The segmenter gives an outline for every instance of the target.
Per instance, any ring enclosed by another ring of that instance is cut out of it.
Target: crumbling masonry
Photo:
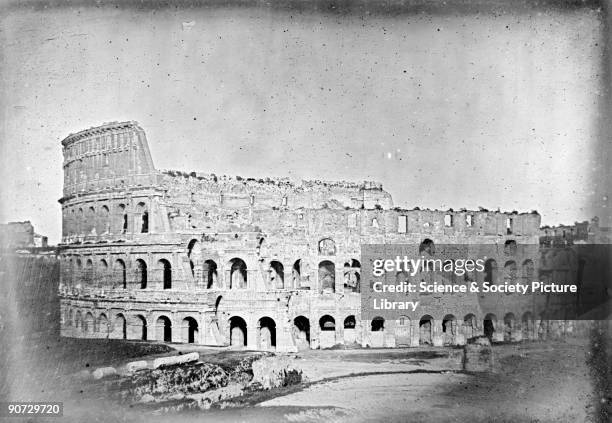
[[[540,217],[537,213],[410,210],[394,208],[391,195],[378,183],[305,181],[294,183],[287,179],[252,179],[155,170],[144,132],[136,122],[106,124],[70,135],[62,141],[64,158],[63,224],[60,291],[62,336],[141,339],[292,351],[302,348],[322,348],[344,343],[374,346],[402,346],[464,344],[468,338],[485,333],[499,340],[537,337],[538,320],[518,304],[510,305],[503,315],[486,314],[476,303],[445,304],[422,315],[408,313],[396,321],[360,320],[361,245],[366,243],[431,244],[500,244],[500,256],[490,260],[487,272],[492,280],[507,272],[514,277],[531,277],[538,264],[538,257],[511,258],[503,247],[514,244],[539,244]]]

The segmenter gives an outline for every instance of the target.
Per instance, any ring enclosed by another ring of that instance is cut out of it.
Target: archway
[[[238,346],[242,347],[247,345],[247,325],[244,319],[238,316],[230,317],[230,346]]]
[[[493,340],[493,337],[496,330],[496,325],[497,319],[495,315],[491,313],[490,313],[485,316],[485,317],[483,321],[484,335],[490,339],[491,340]]]
[[[514,339],[513,338],[513,332],[515,328],[516,320],[515,315],[512,313],[507,313],[504,317],[504,341],[509,342]]]
[[[270,287],[273,289],[284,289],[284,267],[282,263],[276,260],[270,262],[269,273]]]
[[[299,259],[294,262],[292,269],[293,286],[296,290],[301,288],[301,280],[302,264],[301,259]]]
[[[171,265],[169,261],[165,259],[162,259],[158,262],[160,270],[162,273],[162,287],[164,290],[168,289],[172,289],[172,269]]]
[[[489,259],[485,262],[484,269],[484,280],[485,282],[489,282],[491,284],[496,284],[497,282],[497,262],[493,259]]]
[[[433,317],[429,315],[426,315],[420,318],[419,325],[419,345],[433,345]]]
[[[141,259],[136,259],[136,281],[141,289],[147,289],[148,278],[147,269],[147,265],[145,261]]]
[[[336,331],[335,323],[335,319],[329,315],[325,315],[320,318],[319,322],[320,330],[320,348],[327,348],[331,347],[336,344],[336,336],[335,329]]]
[[[211,260],[206,260],[203,267],[203,271],[205,279],[205,284],[207,289],[218,288],[218,276],[217,265],[215,261]]]
[[[258,323],[259,327],[258,334],[258,349],[265,350],[270,350],[276,348],[276,324],[274,320],[267,316],[261,318]]]
[[[476,316],[474,314],[470,313],[464,317],[464,324],[463,326],[464,330],[464,334],[466,341],[476,336],[477,336],[476,320]]]
[[[351,344],[356,342],[356,319],[354,315],[348,315],[344,320],[344,340],[345,344]]]
[[[127,289],[127,275],[126,266],[124,261],[120,259],[115,260],[116,279],[120,281],[120,285],[122,289]]]
[[[447,314],[443,319],[442,325],[443,337],[443,345],[451,345],[455,344],[455,339],[457,331],[457,326],[456,317],[451,314]]]
[[[89,311],[85,316],[83,324],[83,332],[90,336],[95,332],[95,322],[93,314]]]
[[[156,340],[161,341],[168,342],[172,342],[172,324],[170,318],[163,316],[159,316],[156,322]]]
[[[385,322],[384,318],[380,317],[374,317],[371,322],[370,326],[371,334],[371,343],[372,347],[384,347],[384,340]]]
[[[309,319],[304,316],[297,316],[294,320],[294,336],[298,349],[308,349],[310,346],[310,326]]]
[[[532,313],[528,311],[524,313],[521,320],[522,322],[522,338],[526,340],[535,338],[535,329],[534,318]]]
[[[131,320],[129,327],[129,339],[143,340],[147,340],[147,322],[145,317],[141,315],[135,315]]]
[[[230,289],[242,289],[247,288],[247,268],[246,263],[241,258],[235,258],[229,261],[229,273]]]
[[[109,337],[109,322],[107,317],[103,312],[98,318],[98,322],[97,325],[99,334],[100,332],[100,337],[105,338]]]
[[[187,343],[197,343],[198,339],[198,332],[199,334],[198,324],[196,319],[192,317],[187,317],[183,319],[183,341]]]
[[[319,283],[322,293],[331,293],[335,292],[335,264],[328,260],[326,260],[319,263],[318,269],[319,269],[318,273]]]
[[[344,264],[344,269],[343,273],[344,277],[344,292],[351,292],[360,293],[360,279],[361,265],[359,261],[355,259],[352,259]]]

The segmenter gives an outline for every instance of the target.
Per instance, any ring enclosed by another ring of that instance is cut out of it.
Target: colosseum
[[[492,281],[506,271],[513,277],[531,277],[538,268],[538,254],[520,258],[509,257],[508,246],[539,244],[540,214],[531,212],[409,210],[394,206],[391,195],[378,183],[369,181],[361,183],[241,178],[155,169],[144,130],[136,122],[108,123],[70,135],[62,141],[64,161],[64,186],[61,200],[63,223],[61,250],[61,334],[70,337],[137,339],[266,350],[291,351],[308,348],[327,348],[337,344],[378,347],[462,344],[469,338],[483,333],[499,340],[537,337],[538,319],[522,304],[510,303],[502,315],[490,313],[477,301],[444,302],[435,296],[426,300],[418,313],[408,312],[397,320],[361,320],[361,249],[363,244],[482,244],[499,246],[499,257],[488,259],[485,274]]]

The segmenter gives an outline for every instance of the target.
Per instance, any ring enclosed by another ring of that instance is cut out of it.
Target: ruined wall
[[[154,170],[143,130],[134,122],[111,124],[83,131],[64,140],[65,172],[64,197],[60,200],[63,210],[63,241],[61,255],[62,334],[66,336],[134,338],[295,350],[301,346],[324,347],[344,342],[375,346],[414,345],[421,343],[465,343],[464,323],[469,320],[469,335],[483,333],[484,310],[459,300],[430,309],[424,321],[413,315],[397,322],[361,322],[360,314],[361,244],[384,243],[419,244],[425,240],[440,244],[465,243],[499,245],[499,273],[513,260],[503,254],[507,242],[538,245],[540,217],[537,213],[470,211],[405,210],[393,207],[392,197],[376,182],[361,183],[312,181],[293,182],[286,179],[255,179]],[[508,304],[518,321],[522,305]],[[513,263],[520,270],[524,260]]]

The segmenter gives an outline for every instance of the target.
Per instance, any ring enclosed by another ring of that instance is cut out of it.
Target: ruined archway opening
[[[504,341],[509,342],[512,340],[513,336],[513,332],[516,325],[516,319],[514,314],[512,313],[507,313],[504,317]]]
[[[205,284],[207,289],[211,289],[217,287],[218,287],[218,276],[217,263],[212,260],[206,260],[204,263],[204,267],[203,271],[205,276]]]
[[[284,289],[284,268],[283,264],[276,260],[270,262],[269,275],[271,289]]]
[[[464,334],[466,341],[472,338],[477,336],[476,323],[476,317],[475,315],[470,313],[464,317]]]
[[[442,323],[443,343],[445,345],[453,345],[455,339],[457,322],[455,316],[451,314],[447,314],[443,319]]]
[[[230,270],[229,271],[230,289],[243,289],[247,288],[247,268],[246,263],[241,258],[235,258],[230,261],[229,265]]]
[[[495,315],[493,314],[487,314],[483,320],[484,336],[488,337],[491,341],[492,339],[494,334],[496,330],[496,325],[497,319]]]
[[[433,345],[433,317],[429,315],[426,315],[420,318],[419,325],[419,345]]]
[[[335,331],[335,320],[332,316],[328,315],[325,315],[321,317],[319,322],[321,331]]]
[[[156,326],[156,339],[160,341],[168,342],[172,342],[172,327],[171,320],[166,316],[161,316],[157,319]]]
[[[301,344],[306,347],[310,345],[310,326],[309,319],[303,316],[299,316],[294,319],[294,327],[296,332],[296,342],[299,348]]]
[[[318,274],[320,287],[322,293],[335,293],[335,264],[328,260],[326,260],[319,263],[318,270],[319,268]]]
[[[197,321],[192,317],[186,317],[183,321],[183,340],[187,343],[197,343],[199,329]]]
[[[165,259],[159,260],[159,264],[162,274],[162,288],[166,290],[167,289],[172,289],[172,269],[171,265],[169,261]]]
[[[238,316],[233,316],[235,317],[230,318],[230,345],[243,347],[247,345],[247,325],[244,319]]]
[[[136,272],[137,282],[141,290],[142,289],[147,289],[148,279],[147,265],[145,261],[141,259],[137,259],[136,262]]]
[[[371,322],[371,331],[374,332],[380,332],[384,331],[385,327],[385,322],[384,318],[380,317],[375,317]]]
[[[276,347],[276,324],[274,320],[269,317],[262,317],[259,321],[259,334],[258,345],[259,349],[267,350],[272,349]]]

